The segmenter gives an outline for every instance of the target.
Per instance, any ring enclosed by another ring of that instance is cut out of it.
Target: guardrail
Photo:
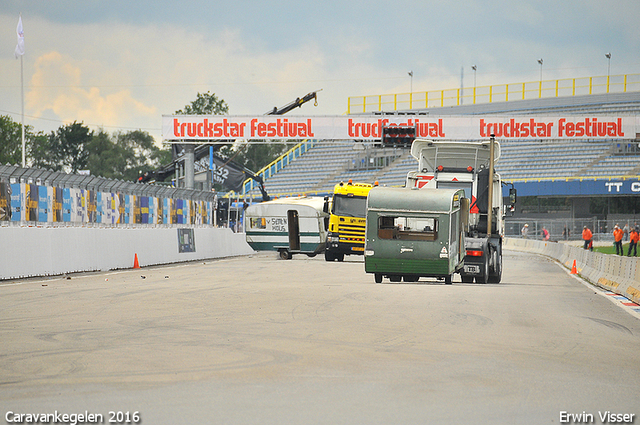
[[[59,226],[99,226],[162,225],[166,226],[192,224],[213,226],[216,195],[210,192],[156,185],[136,183],[77,174],[70,174],[35,168],[24,168],[8,165],[0,165],[0,225],[4,224]]]
[[[492,103],[543,98],[612,93],[623,93],[640,90],[640,74],[624,74],[620,75],[587,77],[567,79],[547,80],[463,88],[392,94],[360,96],[348,97],[347,114],[418,109]]]
[[[599,253],[562,243],[537,241],[526,239],[504,238],[504,248],[533,252],[551,257],[559,261],[566,267],[571,269],[575,260],[576,264],[577,274],[584,278],[593,284],[623,296],[640,305],[640,262],[637,257],[626,257]]]

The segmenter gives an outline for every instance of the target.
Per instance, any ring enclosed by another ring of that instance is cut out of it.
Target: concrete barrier
[[[194,252],[180,252],[179,245],[178,228],[154,228],[64,227],[26,227],[8,226],[0,228],[0,280],[40,276],[58,275],[75,272],[100,271],[129,268],[133,267],[135,254],[137,254],[140,266],[145,266],[250,254],[254,252],[246,242],[244,234],[237,234],[226,228],[193,227]]]
[[[526,239],[505,238],[502,245],[507,249],[538,253],[555,259],[571,270],[575,259],[577,272],[580,276],[593,284],[621,295],[636,303],[640,304],[640,262],[638,258],[604,254],[561,243],[539,241]]]

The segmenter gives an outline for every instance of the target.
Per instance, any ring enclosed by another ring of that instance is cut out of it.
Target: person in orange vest
[[[584,226],[582,234],[582,237],[584,241],[584,250],[588,249],[593,250],[592,245],[592,240],[593,236],[591,230],[586,226]]]
[[[624,235],[624,231],[616,224],[614,228],[613,234],[614,238],[614,244],[616,248],[616,255],[624,255],[623,250],[622,243],[622,239]]]
[[[634,227],[631,231],[629,235],[630,237],[630,241],[627,255],[629,256],[631,255],[632,247],[634,252],[634,257],[637,256],[637,244],[640,236],[638,232],[638,229]]]

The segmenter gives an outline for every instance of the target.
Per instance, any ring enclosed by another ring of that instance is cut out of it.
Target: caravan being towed
[[[249,206],[245,211],[246,235],[247,243],[255,250],[277,250],[281,259],[291,259],[293,254],[302,253],[312,257],[324,251],[327,233],[326,228],[329,216],[327,202],[321,197],[308,197],[296,197],[282,198]]]
[[[443,279],[450,285],[453,273],[459,273],[463,265],[464,249],[464,237],[467,218],[468,200],[461,189],[424,189],[390,188],[376,187],[369,192],[367,206],[365,252],[365,272],[374,274],[376,283],[381,283],[384,276],[393,282],[416,282],[421,277],[432,277]]]

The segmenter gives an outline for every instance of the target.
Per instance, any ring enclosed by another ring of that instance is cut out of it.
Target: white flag
[[[20,15],[17,27],[17,45],[15,49],[15,56],[17,60],[19,56],[23,56],[25,52],[24,39],[23,29],[21,16]]]

